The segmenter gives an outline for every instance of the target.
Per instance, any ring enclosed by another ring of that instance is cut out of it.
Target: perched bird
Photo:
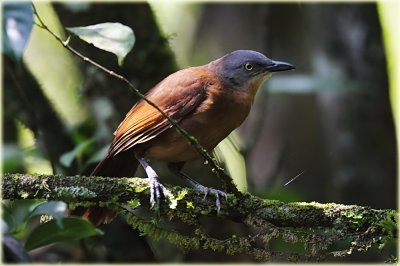
[[[237,50],[205,65],[183,69],[168,76],[148,92],[146,97],[158,106],[190,134],[195,137],[206,150],[211,151],[226,137],[245,120],[251,108],[256,93],[260,86],[275,72],[295,69],[290,63],[271,60],[259,52],[248,50]],[[149,164],[149,160],[166,161],[172,171],[180,176],[187,178],[191,185],[207,194],[209,192],[217,196],[227,196],[224,192],[214,189],[205,187],[180,172],[185,162],[193,160],[199,157],[197,150],[189,144],[187,140],[176,131],[161,113],[144,101],[140,99],[127,114],[114,133],[115,137],[107,153],[91,174],[95,176],[122,177],[133,176],[140,164],[146,172],[150,183],[151,197],[150,201],[152,206],[158,203],[164,188],[158,181],[158,176]],[[108,223],[115,217],[115,213],[109,210],[98,207],[90,207],[80,214],[97,224]]]

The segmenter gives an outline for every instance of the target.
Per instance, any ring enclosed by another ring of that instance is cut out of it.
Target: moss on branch
[[[170,219],[175,217],[187,225],[194,226],[194,235],[185,235],[178,232],[164,229],[153,222],[144,220],[136,216],[134,210],[141,205],[148,206],[149,196],[148,184],[146,179],[136,178],[119,178],[72,176],[16,174],[4,174],[2,182],[3,199],[15,200],[28,198],[33,199],[62,200],[73,206],[98,204],[112,208],[125,216],[128,223],[143,233],[151,236],[156,239],[165,238],[182,247],[195,249],[200,247],[223,251],[229,254],[242,253],[252,254],[257,258],[265,260],[277,253],[259,247],[257,242],[261,242],[267,247],[270,240],[280,237],[286,242],[291,243],[303,242],[307,256],[327,255],[342,256],[349,254],[354,250],[366,250],[374,244],[384,245],[387,241],[396,237],[398,216],[395,210],[375,210],[368,207],[330,203],[324,204],[313,202],[308,203],[304,202],[283,203],[279,201],[263,199],[247,193],[238,195],[228,194],[228,201],[222,200],[220,213],[217,215],[214,203],[215,199],[211,195],[204,199],[204,195],[188,188],[174,187],[167,187],[169,192],[166,207],[160,208],[161,215]],[[248,236],[232,236],[223,240],[215,239],[204,232],[198,222],[198,217],[217,216],[221,218],[241,223],[252,228],[256,228],[259,233]],[[326,250],[336,241],[346,241],[350,243],[347,248],[340,250]]]

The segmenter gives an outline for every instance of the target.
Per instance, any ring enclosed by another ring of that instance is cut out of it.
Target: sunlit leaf
[[[15,59],[20,60],[26,47],[28,40],[32,30],[33,22],[33,10],[30,2],[23,2],[17,3],[7,2],[3,4],[3,23],[2,27],[3,35],[3,52],[8,55]]]
[[[247,186],[246,167],[243,155],[240,152],[237,147],[237,140],[235,137],[234,133],[233,133],[216,146],[215,153],[217,160],[223,162],[226,168],[233,180],[239,191],[243,192],[247,192]]]
[[[46,223],[39,225],[29,236],[24,247],[28,250],[51,244],[58,242],[65,241],[75,240],[96,235],[102,234],[103,233],[89,222],[83,219],[74,217],[69,217],[62,220],[63,227],[61,227],[57,224],[55,220],[50,221]]]
[[[399,22],[400,4],[398,1],[378,1],[377,3],[379,16],[383,34],[383,43],[385,48],[389,85],[389,92],[392,111],[394,118],[394,122],[396,129],[397,140],[400,138],[400,119],[399,115],[400,91],[400,54],[399,50],[400,44]],[[398,168],[398,176],[400,172],[400,164],[397,164]],[[397,148],[400,149],[400,143],[398,140],[397,144]]]
[[[67,30],[78,36],[81,39],[87,42],[92,44],[96,47],[114,54],[117,56],[119,65],[122,65],[124,59],[126,55],[130,52],[134,45],[135,41],[135,36],[133,30],[127,26],[119,23],[110,23],[109,22],[83,27],[71,27],[67,28]]]

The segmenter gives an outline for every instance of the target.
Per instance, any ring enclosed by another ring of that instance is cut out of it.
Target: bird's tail
[[[134,175],[138,167],[138,162],[135,158],[132,153],[124,153],[110,157],[107,156],[100,161],[100,162],[92,172],[91,176],[118,177],[130,177]],[[97,206],[92,206],[88,207],[78,207],[70,211],[70,215],[81,216],[96,225],[105,224],[109,223],[115,218],[117,214],[113,211],[109,209]]]

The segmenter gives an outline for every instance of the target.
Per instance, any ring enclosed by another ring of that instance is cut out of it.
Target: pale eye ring
[[[244,66],[245,69],[249,71],[253,70],[253,65],[250,63],[246,63]]]

